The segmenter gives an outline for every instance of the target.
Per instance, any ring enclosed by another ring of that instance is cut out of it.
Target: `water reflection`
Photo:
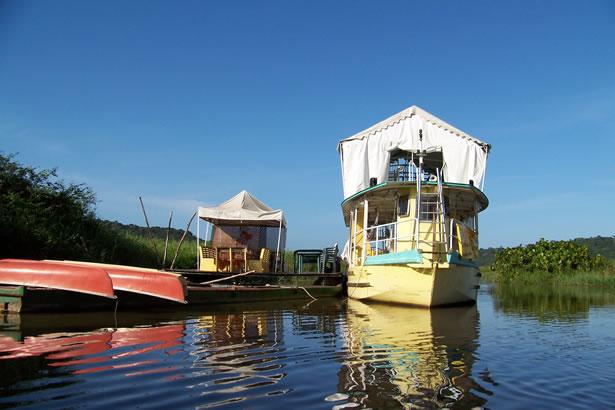
[[[345,338],[349,353],[339,374],[339,391],[344,392],[363,405],[372,408],[417,406],[434,408],[458,406],[465,407],[480,406],[484,404],[484,400],[472,394],[472,388],[479,388],[471,376],[478,336],[478,314],[476,306],[427,310],[376,304],[368,304],[348,299],[347,328]]]
[[[0,399],[0,406],[24,406],[69,407],[80,404],[87,397],[88,406],[101,407],[108,405],[124,407],[139,405],[143,398],[159,396],[161,403],[169,402],[178,407],[204,408],[221,406],[234,407],[268,408],[271,399],[304,389],[299,399],[299,403],[322,402],[322,387],[306,383],[313,375],[303,370],[321,368],[331,381],[340,367],[335,358],[342,310],[338,299],[326,302],[308,303],[285,303],[283,310],[276,304],[254,304],[210,308],[206,311],[182,312],[123,313],[115,317],[109,314],[59,315],[6,315],[0,325],[0,386],[6,396]],[[128,380],[134,388],[126,390]],[[166,407],[157,402],[153,407]]]
[[[490,288],[494,298],[496,309],[505,313],[514,314],[533,317],[541,321],[567,321],[586,320],[589,316],[590,308],[615,305],[615,294],[612,290],[593,287],[565,286],[549,286],[513,285],[504,283]]]
[[[191,335],[192,345],[191,358],[193,371],[200,379],[199,387],[207,387],[201,392],[202,402],[198,407],[205,408],[236,404],[248,402],[242,406],[257,407],[261,404],[267,407],[268,398],[285,395],[294,390],[300,389],[302,384],[307,381],[294,370],[299,362],[309,363],[319,360],[334,348],[338,332],[337,318],[341,315],[339,301],[296,304],[291,312],[274,309],[274,305],[260,305],[269,309],[231,312],[218,312],[198,317]],[[333,362],[325,362],[329,367]],[[285,380],[290,375],[293,380]],[[314,398],[306,394],[306,399]]]
[[[181,344],[181,339],[184,333],[184,324],[180,322],[163,323],[156,326],[142,325],[138,314],[130,320],[124,320],[121,327],[107,327],[108,325],[117,326],[112,315],[98,313],[81,314],[39,315],[3,315],[0,321],[0,366],[3,372],[0,382],[0,387],[10,386],[17,382],[40,377],[55,368],[66,368],[65,373],[74,375],[95,373],[110,370],[126,369],[124,376],[133,376],[140,375],[139,367],[155,364],[157,360],[139,360],[135,358],[160,349],[170,349]]]
[[[99,407],[110,408],[154,407],[159,408],[337,408],[353,406],[364,408],[428,408],[585,407],[593,402],[606,409],[615,399],[611,386],[615,379],[608,364],[615,359],[615,307],[596,308],[615,304],[614,293],[584,290],[550,292],[518,288],[481,291],[477,306],[425,310],[378,304],[366,304],[353,300],[321,300],[313,302],[256,303],[208,308],[202,311],[155,311],[114,314],[0,315],[0,407],[49,408]]]

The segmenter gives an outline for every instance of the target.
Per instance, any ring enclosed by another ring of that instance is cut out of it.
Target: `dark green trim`
[[[369,187],[358,192],[343,200],[341,204],[343,206],[348,202],[369,192],[377,189],[392,186],[416,185],[415,181],[409,181],[407,182],[384,182],[379,184],[372,187]],[[479,189],[473,185],[460,183],[442,182],[443,187],[460,188],[469,189],[479,195],[484,200],[486,204],[483,209],[487,208],[489,204],[489,201],[486,195]],[[433,181],[426,181],[422,183],[425,185],[437,185],[437,182]]]
[[[19,297],[24,295],[24,286],[0,286],[0,295],[5,296],[15,296]]]
[[[388,184],[387,182],[383,182],[372,187],[369,187],[358,192],[343,200],[342,202],[342,206],[347,202],[368,192],[387,185]]]

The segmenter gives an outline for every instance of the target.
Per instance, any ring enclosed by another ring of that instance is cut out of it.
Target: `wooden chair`
[[[201,246],[200,258],[200,262],[199,266],[201,271],[216,272],[217,270],[217,251],[215,248],[205,247]]]
[[[262,248],[260,252],[260,257],[256,260],[248,260],[248,270],[253,270],[256,272],[260,273],[269,271],[271,252],[268,248]]]

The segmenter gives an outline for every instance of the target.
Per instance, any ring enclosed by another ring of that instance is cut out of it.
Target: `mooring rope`
[[[314,297],[309,293],[305,287],[302,287],[298,286],[298,288],[304,290],[306,294],[314,300],[316,300],[318,299]]]

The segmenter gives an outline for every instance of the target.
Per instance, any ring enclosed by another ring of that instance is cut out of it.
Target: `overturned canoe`
[[[0,284],[49,288],[77,292],[110,298],[115,298],[112,281],[105,269],[66,264],[60,264],[41,261],[13,259],[1,259],[0,264]]]
[[[174,301],[182,303],[186,303],[186,283],[184,278],[176,274],[151,269],[120,265],[107,264],[72,261],[57,261],[49,260],[50,263],[62,264],[70,266],[79,266],[94,269],[101,269],[107,272],[111,279],[114,290],[118,290],[146,295]]]

